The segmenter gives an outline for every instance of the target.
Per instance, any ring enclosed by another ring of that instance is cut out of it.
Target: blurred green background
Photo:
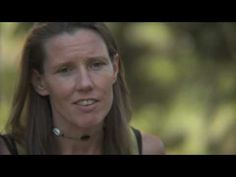
[[[235,77],[236,75],[236,23],[192,23],[188,22],[180,23],[149,23],[107,23],[118,43],[124,63],[126,71],[126,76],[130,90],[132,100],[133,114],[132,125],[144,131],[158,135],[163,141],[165,145],[167,154],[232,154],[236,153],[236,81]],[[0,131],[4,131],[4,126],[9,114],[9,110],[19,70],[19,61],[21,49],[28,30],[32,25],[32,23],[8,23],[2,22],[0,25]]]

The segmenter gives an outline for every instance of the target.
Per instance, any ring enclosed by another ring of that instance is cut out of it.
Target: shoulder
[[[2,136],[0,136],[0,155],[10,155],[10,152]]]
[[[142,132],[141,135],[142,133],[142,149],[143,149],[142,151],[143,155],[163,155],[165,154],[165,150],[164,145],[160,138],[151,134]]]

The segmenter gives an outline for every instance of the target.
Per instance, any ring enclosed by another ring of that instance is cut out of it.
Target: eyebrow
[[[94,57],[89,57],[88,60],[94,60],[101,59],[106,61],[110,61],[108,60],[110,59],[104,56],[98,56]]]

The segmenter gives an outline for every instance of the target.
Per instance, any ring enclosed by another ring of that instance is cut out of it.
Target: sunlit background
[[[231,154],[236,153],[236,70],[236,23],[107,23],[118,43],[121,53],[126,71],[126,76],[130,90],[132,100],[133,114],[132,125],[144,131],[152,133],[159,136],[163,141],[165,145],[167,154]],[[4,126],[9,115],[9,111],[19,70],[19,61],[21,49],[28,30],[32,25],[32,23],[0,23],[0,131],[4,131]]]

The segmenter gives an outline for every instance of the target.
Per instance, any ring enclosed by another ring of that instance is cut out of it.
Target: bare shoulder
[[[145,155],[163,155],[165,154],[165,150],[164,145],[160,138],[151,134],[142,132],[142,138],[143,146],[142,144],[143,152],[141,152]]]
[[[10,153],[2,137],[0,137],[0,155],[10,155]]]

